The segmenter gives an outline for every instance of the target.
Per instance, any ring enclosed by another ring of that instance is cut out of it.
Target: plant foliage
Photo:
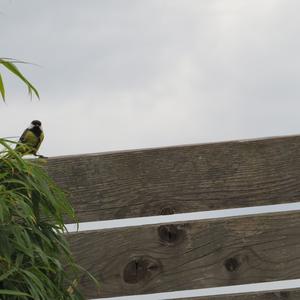
[[[0,154],[0,300],[16,300],[23,299],[46,300],[84,299],[77,288],[77,283],[81,270],[74,262],[63,233],[65,231],[64,216],[74,219],[74,212],[65,195],[54,183],[41,166],[41,160],[25,160],[11,148],[11,142],[0,138],[0,143],[3,149]]]
[[[37,90],[26,78],[20,71],[17,67],[16,64],[21,63],[25,64],[27,62],[19,61],[14,59],[6,58],[0,58],[0,64],[10,72],[19,78],[27,87],[29,95],[32,97],[33,94],[39,98],[39,94]],[[3,100],[5,101],[6,92],[5,89],[4,83],[0,72],[0,94]]]

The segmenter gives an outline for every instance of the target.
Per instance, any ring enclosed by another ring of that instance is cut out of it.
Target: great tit
[[[20,138],[17,145],[16,144],[15,151],[16,151],[22,156],[30,154],[37,156],[42,157],[41,155],[37,155],[37,152],[44,138],[44,135],[41,122],[38,120],[33,120],[29,126],[23,133]]]

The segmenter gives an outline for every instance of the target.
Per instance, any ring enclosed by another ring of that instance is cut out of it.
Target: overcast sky
[[[0,103],[0,136],[19,136],[32,119],[40,119],[43,123],[46,137],[41,150],[42,154],[50,156],[170,145],[278,135],[295,134],[300,132],[299,104],[300,92],[299,78],[300,68],[300,21],[298,17],[300,1],[293,0],[90,0],[38,0],[0,0],[0,57],[11,57],[38,64],[40,66],[19,66],[40,91],[41,100],[30,100],[23,85],[4,71],[3,77],[7,86],[7,104]]]

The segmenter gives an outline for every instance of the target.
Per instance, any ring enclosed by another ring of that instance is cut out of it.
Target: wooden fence
[[[300,136],[294,136],[251,141],[243,141],[142,150],[51,158],[47,167],[49,173],[61,187],[69,193],[80,222],[108,220],[235,208],[288,203],[300,201]],[[300,211],[181,222],[87,231],[67,234],[73,251],[79,264],[91,272],[101,283],[100,295],[89,278],[83,278],[81,284],[87,298],[98,298],[225,286],[300,278]],[[300,299],[300,290],[225,296],[214,296],[192,299],[227,300]]]

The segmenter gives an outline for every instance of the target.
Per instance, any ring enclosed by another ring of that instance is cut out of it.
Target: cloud
[[[24,95],[24,87],[16,80],[6,74],[8,105],[0,104],[1,129],[0,135],[5,136],[18,134],[34,118],[42,119],[46,132],[46,138],[42,149],[50,155],[57,155],[118,149],[136,148],[285,134],[293,134],[299,132],[300,121],[297,115],[300,94],[298,81],[299,75],[299,24],[297,13],[300,3],[292,0],[230,0],[226,1],[170,0],[130,0],[89,1],[88,5],[82,0],[63,1],[32,1],[20,2],[7,0],[2,4],[0,22],[0,34],[4,43],[1,47],[1,56],[9,56],[34,62],[42,66],[21,66],[24,71],[40,90],[42,97],[40,102],[30,102]]]

